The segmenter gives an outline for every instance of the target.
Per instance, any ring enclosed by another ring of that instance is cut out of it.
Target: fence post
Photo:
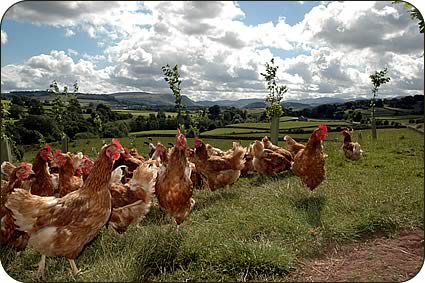
[[[3,161],[7,161],[12,162],[12,158],[11,149],[10,145],[7,139],[3,140],[1,140],[1,158],[0,156],[1,164]]]
[[[61,148],[62,152],[67,153],[68,151],[68,145],[69,139],[67,135],[66,134],[62,137],[61,144]]]
[[[280,117],[278,116],[273,116],[271,120],[271,135],[270,133],[271,138],[271,142],[276,145],[278,145],[279,127],[279,123]]]

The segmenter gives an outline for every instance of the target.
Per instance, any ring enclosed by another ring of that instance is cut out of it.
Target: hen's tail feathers
[[[353,154],[358,155],[362,155],[363,151],[362,149],[361,151],[361,147],[360,144],[356,143],[354,143],[353,152]]]
[[[45,215],[50,207],[54,206],[58,203],[58,199],[55,197],[44,197],[33,195],[27,191],[19,188],[16,188],[14,192],[9,195],[5,206],[12,211],[13,216],[15,220],[15,224],[19,227],[18,230],[28,232],[33,228],[37,221],[38,217]]]
[[[9,175],[13,172],[12,171],[17,167],[15,166],[11,163],[7,161],[3,161],[5,162],[2,162],[1,167],[1,173],[7,176],[11,176]]]
[[[133,176],[132,180],[136,180],[137,178],[137,182],[141,185],[143,189],[146,193],[151,194],[154,192],[155,188],[156,181],[159,169],[159,168],[154,165],[153,166],[149,166],[149,164],[143,164],[138,167],[134,172],[133,170]]]
[[[111,174],[111,184],[122,184],[121,180],[124,175],[124,173],[122,169],[120,168],[127,168],[127,166],[126,165],[122,165],[120,166],[119,166],[115,169],[114,170]]]
[[[294,144],[295,142],[295,140],[291,137],[287,135],[284,136],[284,141],[285,141],[289,144]]]

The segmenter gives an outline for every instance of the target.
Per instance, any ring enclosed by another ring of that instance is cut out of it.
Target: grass
[[[150,134],[175,134],[176,132],[176,130],[151,130],[147,131],[143,131],[133,132],[129,133],[129,135],[133,135]]]
[[[318,124],[323,123],[327,124],[329,126],[342,126],[347,125],[350,123],[344,121],[338,120],[326,120],[312,119],[308,121],[290,121],[288,120],[280,121],[279,126],[281,129],[288,128],[310,127],[317,127]],[[266,129],[266,130],[270,129],[270,122],[263,122],[259,123],[246,123],[232,124],[227,126],[227,128],[242,128],[246,127],[258,129]]]
[[[246,133],[244,134],[251,133],[255,133],[268,131],[268,129],[253,129],[235,128],[219,128],[209,131],[203,132],[202,135],[228,135],[241,134]]]
[[[268,178],[255,175],[239,179],[232,187],[213,192],[196,189],[193,196],[196,201],[194,210],[177,232],[169,219],[154,205],[141,226],[133,226],[123,235],[118,235],[109,228],[104,227],[96,238],[76,260],[77,266],[83,270],[82,274],[74,277],[70,274],[68,262],[63,258],[48,258],[47,280],[52,281],[243,281],[285,281],[286,274],[297,267],[298,260],[318,257],[324,253],[329,242],[341,242],[361,238],[375,232],[382,232],[388,235],[396,235],[398,228],[409,226],[423,227],[424,207],[424,136],[408,129],[378,129],[378,142],[371,142],[370,131],[363,131],[361,140],[355,131],[354,139],[360,142],[365,153],[362,160],[354,162],[344,160],[340,151],[341,142],[332,142],[338,133],[331,133],[324,143],[324,150],[329,156],[326,160],[326,179],[313,193],[302,186],[298,178],[287,172]],[[30,248],[18,256],[10,249],[1,247],[1,261],[7,273],[18,281],[33,281],[39,254]],[[226,149],[231,146],[231,140],[207,140],[216,146]],[[159,138],[165,143],[174,139]],[[188,144],[193,146],[193,140],[189,139]],[[121,139],[125,145],[129,140]]]
[[[112,111],[124,114],[130,113],[134,116],[136,117],[139,116],[143,116],[147,117],[151,114],[153,114],[156,116],[158,112],[154,111],[144,110],[139,110],[121,109],[115,109]],[[170,116],[172,117],[176,117],[178,113],[174,112],[164,112],[166,116],[166,117]]]

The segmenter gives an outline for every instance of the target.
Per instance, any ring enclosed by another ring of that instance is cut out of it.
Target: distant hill
[[[113,93],[109,95],[113,96],[120,104],[132,105],[136,104],[148,106],[175,106],[175,97],[171,94],[156,94],[144,92],[120,92],[118,93]],[[201,106],[183,94],[182,96],[182,103],[189,107],[197,106]]]
[[[222,107],[226,106],[227,107],[245,108],[249,108],[248,105],[255,103],[264,103],[264,99],[257,99],[253,98],[255,99],[247,99],[231,100],[227,100],[207,101],[197,101],[198,104],[201,105],[205,106],[210,107],[214,105],[218,105]]]
[[[122,108],[123,107],[135,108],[139,107],[156,108],[174,108],[175,102],[175,98],[171,93],[161,94],[157,94],[145,92],[119,92],[108,94],[100,94],[76,93],[79,102],[86,105],[89,103],[101,103],[108,104],[112,107]],[[251,108],[265,108],[265,104],[264,99],[255,98],[251,99],[227,100],[208,101],[210,100],[195,101],[184,95],[183,94],[182,99],[183,104],[189,109],[195,109],[201,107],[210,107],[217,104],[221,107]],[[330,104],[342,104],[356,101],[360,103],[368,104],[369,102],[363,98],[355,99],[344,99],[333,97],[323,97],[319,98],[309,98],[296,100],[292,99],[282,101],[282,105],[286,108],[291,108],[295,111],[305,109],[310,109],[321,105]],[[9,93],[3,93],[6,97],[10,98],[14,95],[23,95],[35,98],[41,100],[51,100],[55,97],[45,90],[37,90],[35,91],[13,91]],[[412,100],[423,100],[423,95],[416,97],[408,97],[386,98],[384,100],[387,105],[391,107],[403,107],[408,108],[412,107]],[[416,111],[421,110],[421,105],[415,105]]]
[[[295,100],[287,100],[286,102],[306,104],[312,106],[316,106],[324,104],[337,104],[344,103],[348,101],[347,99],[338,98],[334,97],[321,97],[319,98],[310,98]],[[352,99],[350,100],[354,100],[356,99]]]

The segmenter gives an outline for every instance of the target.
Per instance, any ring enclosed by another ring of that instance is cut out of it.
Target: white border
[[[0,15],[3,17],[9,7],[10,7],[14,4],[19,2],[21,1],[11,0],[1,0],[0,3]],[[20,281],[17,281],[10,277],[4,270],[3,266],[0,263],[0,282],[5,283],[17,283]],[[422,268],[420,272],[413,278],[405,282],[412,283],[420,283],[425,281],[425,272],[424,265],[422,265]],[[409,0],[408,2],[412,4],[419,9],[423,16],[425,16],[425,1],[421,0]]]

